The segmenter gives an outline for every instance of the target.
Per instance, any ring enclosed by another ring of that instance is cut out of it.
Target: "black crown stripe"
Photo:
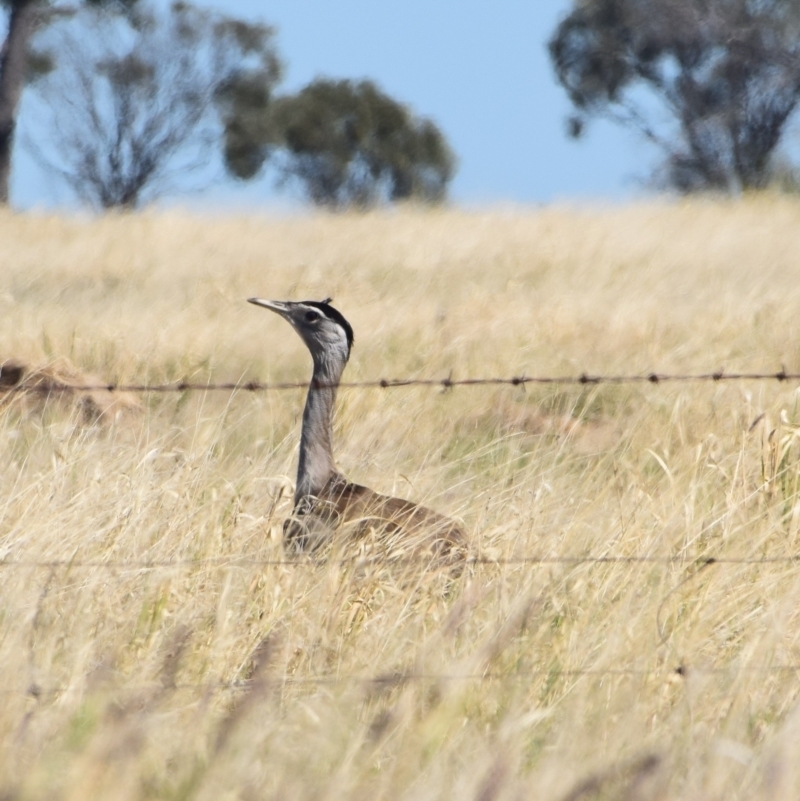
[[[354,333],[352,327],[343,315],[336,309],[327,302],[313,301],[302,301],[302,304],[316,308],[323,312],[326,316],[339,324],[345,331],[349,349],[352,349],[354,341]]]

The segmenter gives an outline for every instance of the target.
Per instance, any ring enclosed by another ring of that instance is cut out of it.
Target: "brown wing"
[[[398,556],[426,550],[441,556],[463,554],[467,546],[467,538],[463,529],[458,523],[428,508],[403,499],[382,495],[364,486],[352,483],[339,474],[333,476],[316,498],[310,501],[307,509],[296,509],[294,520],[299,522],[284,531],[300,548],[313,547],[336,534],[336,538],[361,539],[372,534],[380,539],[388,553]]]

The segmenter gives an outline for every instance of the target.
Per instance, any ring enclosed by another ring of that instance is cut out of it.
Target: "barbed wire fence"
[[[190,691],[210,695],[226,692],[247,692],[259,686],[268,686],[277,688],[356,685],[366,688],[397,688],[415,684],[438,684],[500,682],[533,682],[539,679],[622,678],[647,679],[660,676],[665,680],[684,680],[692,676],[733,677],[739,675],[772,676],[786,674],[800,674],[800,664],[707,666],[684,662],[678,665],[665,663],[652,667],[565,668],[552,667],[461,673],[396,672],[374,675],[332,673],[311,675],[279,675],[251,680],[216,681],[172,683],[165,687],[156,679],[149,683],[122,684],[107,688],[112,692],[136,693]],[[388,559],[384,557],[337,559],[302,557],[291,559],[260,558],[254,554],[236,557],[197,558],[162,560],[0,559],[0,574],[6,569],[92,569],[149,571],[204,567],[220,569],[278,567],[307,568],[324,568],[330,565],[410,564],[429,561],[430,557],[408,557]],[[795,565],[800,563],[799,555],[748,557],[665,555],[642,555],[562,556],[534,555],[497,558],[477,556],[464,558],[463,565],[482,566],[527,565],[552,566],[609,565],[676,566],[694,569],[689,578],[712,566]],[[57,697],[69,688],[60,686],[48,687],[34,683],[16,688],[0,687],[0,696],[29,696],[39,700]]]
[[[241,679],[228,681],[172,682],[165,684],[157,678],[148,683],[117,684],[109,688],[114,692],[122,691],[133,693],[152,691],[191,691],[209,694],[224,692],[247,692],[260,686],[284,687],[355,686],[390,689],[412,685],[499,682],[532,682],[540,679],[619,678],[649,678],[661,676],[666,680],[685,679],[696,677],[749,675],[759,677],[794,673],[800,675],[800,663],[764,665],[741,665],[733,664],[726,666],[695,665],[684,662],[678,665],[665,663],[652,667],[567,668],[558,667],[526,668],[510,671],[486,671],[461,673],[393,672],[371,675],[348,673],[335,673],[296,675],[272,675],[254,679]],[[25,687],[0,687],[0,696],[25,695],[39,699],[59,695],[69,689],[60,685],[48,687],[34,681]]]
[[[281,686],[358,685],[377,687],[398,687],[418,683],[435,683],[509,681],[533,681],[540,678],[623,677],[646,678],[661,675],[673,679],[685,679],[691,675],[718,676],[744,674],[763,676],[800,672],[800,664],[714,667],[681,664],[676,666],[595,668],[546,668],[514,671],[455,674],[396,673],[376,676],[334,674],[272,677],[268,679],[174,684],[165,689],[208,693],[248,691],[258,683]],[[458,387],[550,385],[658,385],[672,383],[712,383],[754,381],[800,382],[800,374],[783,369],[773,372],[728,372],[724,370],[702,373],[595,374],[587,372],[563,376],[527,376],[463,378],[399,378],[341,382],[335,386],[344,389],[381,389],[427,387],[448,391]],[[248,555],[234,557],[113,560],[83,559],[0,559],[0,572],[10,569],[84,569],[153,571],[186,568],[211,568],[216,569],[282,567],[315,569],[332,564],[365,567],[374,564],[410,564],[431,561],[428,557],[324,559],[314,557],[277,559]],[[530,555],[502,557],[470,556],[461,561],[466,566],[502,566],[659,565],[692,568],[697,572],[712,566],[800,565],[800,554],[752,557],[665,555],[624,556],[614,555]],[[38,378],[35,374],[17,383],[4,383],[0,373],[0,396],[30,393],[50,394],[90,392],[132,393],[241,392],[250,393],[331,387],[317,382],[199,382],[185,381],[157,384],[92,383],[76,384]],[[56,696],[66,690],[60,687],[44,688],[34,684],[24,688],[0,688],[0,695]],[[160,688],[158,681],[114,688],[128,692],[145,692]]]
[[[412,685],[499,682],[532,682],[540,679],[621,678],[649,678],[661,676],[666,680],[687,679],[697,676],[710,677],[746,675],[760,677],[794,673],[800,675],[800,664],[783,664],[759,666],[733,665],[725,667],[683,664],[675,665],[664,664],[653,668],[626,667],[610,668],[552,668],[524,669],[504,672],[490,671],[467,673],[441,673],[401,672],[372,675],[353,674],[277,675],[255,679],[246,679],[229,681],[177,682],[165,685],[154,678],[153,682],[114,686],[110,689],[114,692],[191,691],[212,694],[223,692],[248,692],[255,688],[264,686],[281,687],[355,686],[390,689]],[[69,688],[60,686],[46,687],[35,682],[24,687],[15,688],[9,687],[0,688],[0,696],[29,696],[39,699],[60,695]]]
[[[800,373],[790,372],[783,367],[777,372],[727,372],[723,370],[704,373],[656,373],[603,375],[586,373],[564,376],[520,376],[454,379],[450,376],[442,379],[402,378],[341,382],[335,386],[348,389],[401,388],[417,386],[450,390],[456,387],[550,385],[650,384],[655,385],[670,383],[759,381],[800,382]],[[7,559],[0,556],[0,571],[13,567],[39,569],[80,568],[153,570],[187,567],[213,567],[217,568],[281,566],[294,567],[317,567],[321,564],[356,564],[362,566],[385,563],[388,559],[378,557],[326,560],[312,559],[272,559],[246,556],[193,559],[151,560],[92,560],[70,559],[53,560]],[[621,564],[694,566],[700,569],[712,565],[799,564],[800,555],[747,557],[665,555],[627,556],[569,556],[523,555],[498,558],[479,555],[460,560],[464,566]],[[186,382],[155,384],[70,384],[51,379],[29,384],[26,379],[11,385],[0,383],[0,394],[93,392],[97,391],[151,393],[227,391],[262,392],[312,388],[321,389],[333,386],[315,382],[287,382],[265,383],[257,381],[212,383]],[[428,562],[431,558],[422,555],[391,558],[393,564]]]
[[[648,384],[757,381],[800,382],[800,373],[790,372],[784,368],[775,372],[728,372],[721,370],[704,373],[666,373],[652,372],[637,374],[615,374],[607,375],[584,372],[579,374],[562,376],[539,376],[483,377],[458,379],[451,376],[443,378],[398,378],[357,381],[342,381],[335,385],[318,382],[279,382],[265,383],[256,380],[218,383],[185,381],[157,384],[94,383],[90,384],[74,384],[53,380],[40,380],[34,372],[31,379],[23,379],[16,383],[0,384],[0,394],[81,392],[180,393],[197,391],[262,392],[312,388],[317,389],[336,387],[347,389],[383,389],[413,387],[430,387],[448,390],[456,387],[550,385]]]
[[[420,554],[400,557],[358,557],[346,558],[304,557],[279,559],[244,556],[155,560],[139,559],[128,560],[70,559],[39,560],[31,559],[0,559],[0,571],[11,568],[50,569],[71,568],[118,570],[122,569],[155,570],[201,567],[222,569],[256,567],[284,567],[316,569],[330,565],[364,567],[386,564],[399,565],[432,564],[432,556]],[[559,565],[573,566],[588,565],[674,565],[699,569],[716,565],[738,565],[742,566],[788,564],[800,564],[800,555],[749,557],[703,556],[696,557],[682,556],[554,556],[523,555],[510,557],[470,556],[458,560],[458,566]]]
[[[184,690],[212,694],[223,692],[248,691],[259,685],[282,687],[360,685],[367,688],[391,688],[424,683],[532,682],[538,679],[619,678],[649,678],[661,676],[666,680],[685,679],[691,676],[734,676],[738,674],[765,676],[793,673],[800,675],[800,664],[706,666],[684,663],[677,665],[662,664],[655,667],[566,668],[556,667],[468,673],[443,673],[397,672],[374,675],[348,674],[287,675],[270,677],[266,679],[177,683],[162,688],[157,679],[148,684],[119,685],[112,690],[132,693],[167,690],[172,691]],[[271,559],[254,556],[161,560],[56,560],[0,559],[0,572],[10,568],[55,569],[166,570],[179,568],[208,567],[220,569],[277,567],[322,568],[333,565],[407,564],[430,562],[430,557],[324,559],[320,558]],[[689,578],[710,567],[720,565],[751,565],[800,564],[800,555],[749,557],[681,556],[650,555],[642,556],[535,556],[485,557],[468,557],[462,561],[465,566],[538,565],[542,566],[563,565],[674,565],[694,569]],[[57,687],[46,688],[34,683],[26,688],[0,688],[0,695],[27,695],[40,699],[61,694],[67,688]]]

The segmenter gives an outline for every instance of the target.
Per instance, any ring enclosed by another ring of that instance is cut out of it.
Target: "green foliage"
[[[32,83],[51,74],[58,66],[57,54],[48,49],[35,47],[27,42],[27,64],[26,83]],[[55,5],[48,0],[31,0],[37,7],[38,16],[37,25],[38,32],[46,31],[48,27],[76,18],[83,10],[80,5],[70,6]],[[133,19],[135,15],[135,10],[140,0],[81,0],[84,9],[114,17]],[[14,3],[6,1],[1,4],[11,7]]]
[[[223,151],[226,166],[233,175],[242,179],[250,179],[258,174],[271,151],[265,141],[269,138],[266,125],[267,113],[272,97],[272,91],[280,76],[280,65],[275,55],[271,39],[274,31],[267,26],[250,24],[238,19],[226,18],[218,22],[215,33],[236,43],[244,57],[254,59],[254,63],[245,68],[233,70],[217,88],[215,99],[224,124]]]
[[[36,133],[26,144],[41,166],[62,179],[82,201],[98,208],[135,208],[175,188],[186,188],[188,173],[207,166],[220,146],[228,174],[245,181],[257,177],[274,157],[281,184],[296,183],[311,202],[332,208],[369,207],[379,203],[413,199],[434,203],[443,200],[455,170],[455,158],[443,134],[431,120],[420,118],[369,81],[316,80],[296,94],[272,99],[281,72],[271,28],[202,9],[184,1],[174,2],[165,12],[140,0],[88,0],[83,6],[47,10],[46,24],[28,50],[28,79],[40,101]]]
[[[102,9],[102,8],[123,13],[127,13],[133,10],[137,5],[140,0],[84,0],[85,5],[95,8]]]
[[[313,203],[334,208],[371,206],[382,201],[416,199],[428,202],[441,202],[455,170],[455,158],[440,130],[432,121],[415,117],[409,109],[384,93],[369,81],[317,79],[296,94],[276,99],[255,137],[230,135],[249,132],[229,131],[229,145],[237,155],[251,148],[273,146],[280,149],[282,181],[297,181]],[[237,174],[237,161],[228,165]]]
[[[271,82],[261,71],[232,75],[230,80],[221,86],[217,94],[217,101],[224,119],[224,134],[223,143],[225,164],[229,172],[239,179],[248,180],[258,175],[272,150],[272,132],[268,112],[271,96]]]
[[[29,49],[27,59],[27,68],[26,81],[31,83],[51,73],[55,66],[55,61],[52,55],[48,52]]]
[[[772,155],[780,143],[789,120],[800,101],[800,65],[798,45],[800,38],[800,13],[796,4],[780,0],[721,0],[711,3],[701,0],[575,0],[573,11],[560,23],[548,46],[558,79],[578,112],[569,123],[569,134],[579,137],[589,116],[604,116],[638,130],[664,153],[662,182],[684,192],[709,188],[727,190],[764,186],[770,180]],[[642,86],[661,106],[642,101]],[[658,121],[664,117],[673,121],[672,131]]]
[[[99,208],[134,208],[176,187],[185,188],[188,174],[207,166],[220,142],[220,129],[256,133],[253,122],[264,117],[274,87],[281,75],[270,26],[237,19],[177,1],[166,12],[140,2],[113,6],[118,13],[88,7],[66,16],[43,35],[36,51],[49,56],[49,74],[34,85],[44,110],[32,151],[42,165],[62,178],[82,201]],[[259,150],[260,161],[249,169],[254,175],[266,155]]]

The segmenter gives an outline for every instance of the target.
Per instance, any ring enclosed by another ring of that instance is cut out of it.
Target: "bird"
[[[288,322],[299,335],[311,354],[313,369],[303,413],[293,513],[284,523],[284,543],[292,550],[314,552],[326,545],[367,539],[371,536],[394,556],[417,554],[425,550],[434,558],[443,558],[451,562],[462,559],[469,545],[466,533],[459,523],[435,511],[407,500],[380,494],[367,487],[351,482],[337,469],[333,454],[333,417],[336,394],[354,343],[353,328],[340,311],[331,305],[332,298],[316,301],[277,301],[252,297],[247,301],[276,313]]]

